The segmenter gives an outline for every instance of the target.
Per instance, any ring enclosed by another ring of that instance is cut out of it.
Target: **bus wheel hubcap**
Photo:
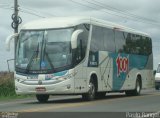
[[[89,87],[89,93],[90,97],[92,97],[93,99],[95,91],[95,88],[92,82],[91,84],[90,82]]]
[[[137,91],[139,94],[140,90],[140,86],[138,81],[137,83]]]

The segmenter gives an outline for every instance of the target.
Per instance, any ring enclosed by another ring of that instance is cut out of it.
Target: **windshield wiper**
[[[54,69],[54,67],[50,58],[48,55],[48,54],[45,50],[45,54],[48,61],[52,69],[53,71]]]
[[[39,42],[36,49],[36,52],[35,50],[26,68],[27,73],[28,72],[30,68],[34,58],[36,57],[34,56],[38,56],[39,52]]]

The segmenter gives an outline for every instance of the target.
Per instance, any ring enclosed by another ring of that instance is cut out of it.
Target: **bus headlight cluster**
[[[22,82],[26,80],[25,78],[15,77],[15,80],[18,82]]]
[[[71,73],[72,74],[68,74],[66,75],[61,77],[57,77],[56,80],[59,81],[64,81],[71,78],[75,76],[75,74]]]

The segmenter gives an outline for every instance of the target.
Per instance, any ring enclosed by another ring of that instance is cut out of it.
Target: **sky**
[[[109,21],[123,25],[146,33],[149,34],[152,39],[153,46],[154,64],[154,69],[156,69],[157,65],[160,61],[160,40],[159,36],[160,32],[160,0],[57,0],[18,0],[19,8],[19,15],[22,19],[22,24],[20,24],[19,28],[26,23],[30,21],[35,20],[42,18],[56,17],[67,16],[89,16]],[[0,71],[4,71],[8,70],[7,61],[7,60],[12,59],[14,58],[13,45],[13,40],[11,43],[11,51],[7,52],[5,48],[5,41],[8,36],[12,34],[13,34],[13,30],[11,26],[12,21],[11,16],[13,13],[14,0],[0,0],[0,56]],[[14,69],[13,65],[13,61],[9,61],[9,63],[11,71]]]

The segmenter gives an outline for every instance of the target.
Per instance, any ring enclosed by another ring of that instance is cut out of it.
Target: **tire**
[[[125,94],[128,96],[132,96],[133,94],[132,95],[132,90],[129,90],[125,91]]]
[[[133,90],[133,95],[137,96],[140,95],[141,91],[141,84],[139,78],[136,82],[136,87],[134,91]]]
[[[158,90],[159,90],[159,86],[155,86],[155,89]]]
[[[139,79],[137,79],[136,82],[136,86],[134,90],[131,90],[125,91],[126,95],[131,96],[136,96],[140,95],[141,91],[141,84]]]
[[[96,99],[101,99],[105,98],[106,92],[97,92],[96,95]]]
[[[92,79],[89,83],[89,89],[87,93],[82,94],[82,99],[84,100],[91,101],[95,99],[96,88],[95,84],[93,80]]]
[[[46,94],[42,95],[36,95],[37,100],[41,103],[46,103],[48,101],[49,97],[49,95],[44,95]]]

